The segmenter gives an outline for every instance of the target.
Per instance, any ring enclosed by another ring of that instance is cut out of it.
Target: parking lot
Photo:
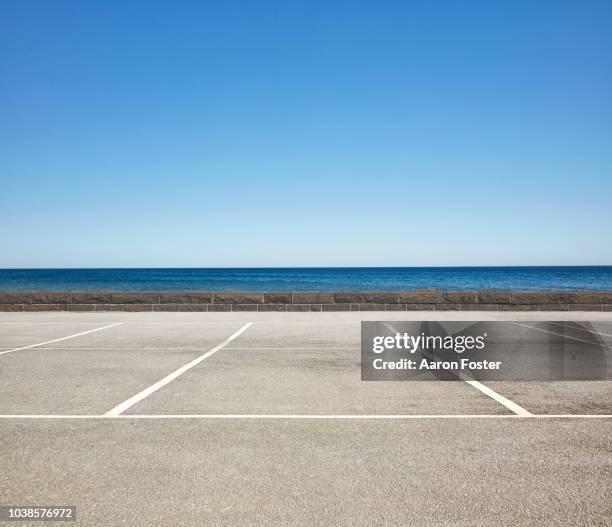
[[[539,333],[529,327],[539,320],[588,320],[590,329],[606,347],[612,345],[612,313],[388,312],[300,313],[63,313],[0,313],[0,505],[76,505],[79,525],[236,525],[240,524],[367,525],[611,525],[612,513],[612,381],[508,382],[475,383],[454,381],[366,382],[360,380],[360,324],[362,320],[511,320],[521,322],[523,340]]]

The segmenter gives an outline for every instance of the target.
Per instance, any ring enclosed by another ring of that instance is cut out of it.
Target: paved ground
[[[483,389],[461,381],[360,382],[360,320],[568,320],[585,320],[605,345],[612,345],[612,313],[379,313],[0,313],[0,504],[77,505],[78,524],[83,525],[522,525],[612,525],[612,382],[490,382]],[[520,417],[499,400],[508,400],[534,417]]]

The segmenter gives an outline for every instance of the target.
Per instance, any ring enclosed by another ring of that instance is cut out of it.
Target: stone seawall
[[[147,311],[202,312],[255,311],[265,312],[350,311],[544,311],[612,311],[612,292],[497,292],[489,291],[477,292],[446,292],[435,290],[421,290],[401,292],[266,292],[261,293],[237,292],[119,292],[94,291],[90,292],[0,292],[0,311]]]

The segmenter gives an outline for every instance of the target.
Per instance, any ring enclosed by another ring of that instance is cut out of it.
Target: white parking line
[[[166,351],[175,351],[179,350],[184,351],[201,351],[209,349],[200,347],[195,348],[189,347],[112,347],[104,346],[84,347],[80,346],[62,347],[56,347],[44,346],[39,349],[54,350],[91,350],[95,351],[99,350],[112,351],[116,350],[121,351],[129,350],[132,351],[149,351],[153,350]]]
[[[513,324],[530,329],[541,332],[553,335],[562,337],[579,342],[597,346],[599,346],[599,343],[578,338],[569,336],[564,334],[551,331],[545,329],[539,328],[526,324],[515,322],[510,322]]]
[[[216,346],[204,354],[198,357],[187,364],[176,370],[159,381],[108,411],[105,415],[113,417],[120,415],[129,408],[147,397],[164,386],[168,384],[190,369],[209,357],[224,347],[231,342],[250,327],[253,322],[248,322],[237,331],[220,344]]]
[[[113,324],[82,332],[67,336],[59,338],[54,339],[40,343],[30,345],[11,349],[5,351],[1,351],[0,354],[1,355],[18,351],[34,348],[61,341],[92,333],[113,327],[123,324],[122,322],[118,322]]]
[[[268,420],[422,420],[438,420],[447,419],[451,420],[472,419],[612,419],[612,414],[530,414],[526,415],[506,414],[383,414],[379,415],[373,414],[141,414],[111,415],[107,414],[101,415],[91,415],[85,414],[77,415],[39,414],[8,414],[0,415],[0,419],[53,420],[75,420],[98,419],[102,420],[123,419],[152,419],[171,420],[175,419],[244,420],[253,420],[257,419]]]
[[[504,406],[519,416],[528,417],[534,415],[521,406],[498,393],[492,389],[462,373],[458,373],[459,377],[468,384]]]
[[[574,330],[579,331],[600,335],[601,336],[612,337],[612,335],[606,333],[600,332],[594,330],[590,330],[585,328],[572,326],[568,326],[564,324],[552,322],[547,322],[550,324],[556,326]]]
[[[528,417],[534,415],[521,406],[498,393],[492,389],[478,381],[475,380],[465,373],[460,372],[454,374],[460,379],[479,391],[502,405],[517,415],[523,417]],[[397,330],[391,325],[387,323],[383,323],[387,328],[397,333]]]
[[[4,322],[0,322],[0,325],[50,325],[54,326],[63,325],[80,325],[91,324],[91,321],[77,322],[78,321],[70,322],[6,322],[2,321]]]
[[[126,346],[128,347],[103,346],[85,347],[81,346],[59,347],[45,346],[40,349],[55,350],[111,350],[152,351],[156,350],[163,351],[174,351],[178,350],[187,351],[202,351],[207,350],[210,348],[196,347],[168,347],[164,346],[146,347]],[[282,351],[305,350],[322,351],[337,350],[341,351],[348,350],[358,350],[361,348],[356,346],[336,347],[232,347],[226,346],[225,350],[277,350]],[[1,349],[9,349],[7,348],[0,348]]]
[[[272,347],[267,347],[251,346],[249,347],[228,347],[225,349],[240,350],[304,350],[312,350],[316,351],[319,350],[323,351],[330,350],[357,350],[362,349],[358,346],[353,346],[331,347],[286,347],[282,346]]]

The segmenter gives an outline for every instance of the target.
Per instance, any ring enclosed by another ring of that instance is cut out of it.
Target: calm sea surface
[[[486,290],[490,289],[519,290],[612,290],[612,266],[575,266],[571,267],[420,267],[392,268],[304,268],[172,269],[0,269],[0,291],[53,290],[174,291],[181,290],[222,291],[226,290],[243,291],[351,291],[364,290],[393,291],[435,288],[446,290]]]

